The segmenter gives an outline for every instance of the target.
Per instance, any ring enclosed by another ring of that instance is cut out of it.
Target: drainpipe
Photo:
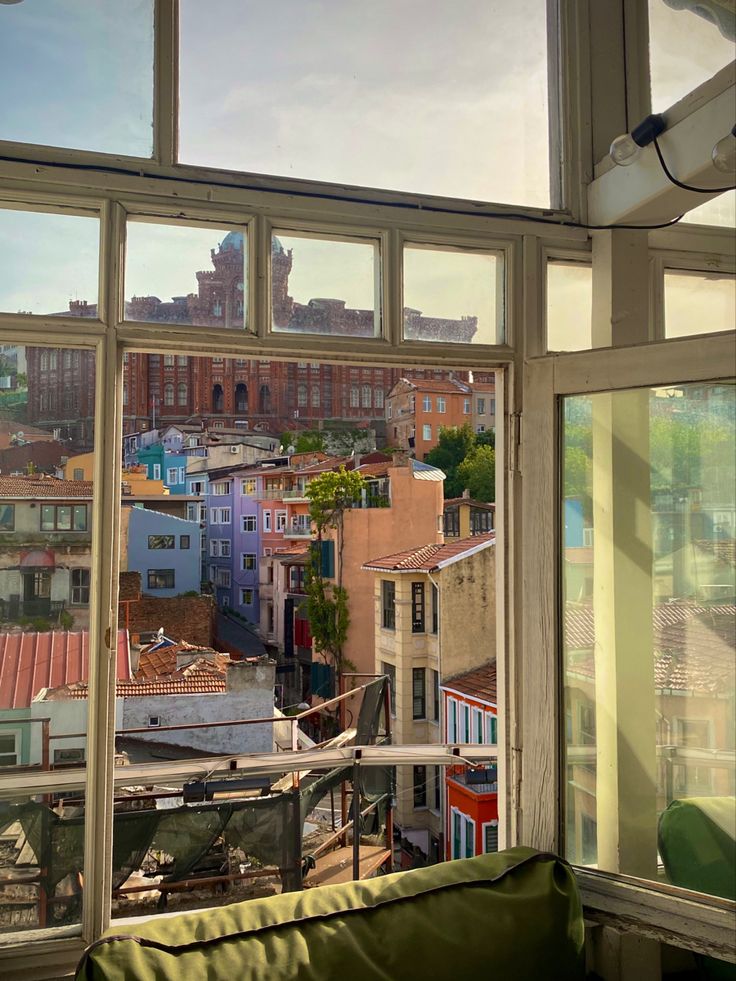
[[[446,739],[444,711],[441,692],[442,678],[442,661],[441,650],[442,624],[441,593],[439,585],[428,570],[427,574],[430,581],[436,590],[437,602],[437,646],[439,698],[439,709],[440,743],[445,743]],[[440,824],[439,847],[442,863],[446,860],[445,852],[446,804],[446,767],[440,767],[441,781],[440,804]]]

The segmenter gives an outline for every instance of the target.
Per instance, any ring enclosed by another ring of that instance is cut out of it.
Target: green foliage
[[[320,452],[325,452],[325,443],[323,434],[318,431],[307,430],[297,433],[292,433],[286,432],[281,435],[281,443],[285,451],[288,447],[293,446],[296,453]]]
[[[495,431],[492,427],[482,432],[475,434],[475,441],[477,446],[487,446],[495,450]]]
[[[462,494],[463,486],[457,469],[476,444],[475,435],[469,425],[465,424],[461,427],[442,427],[440,431],[438,445],[428,452],[425,457],[425,462],[442,470],[446,475],[444,486],[444,497],[449,498],[458,497]]]
[[[317,528],[318,538],[329,526],[341,530],[343,512],[361,500],[361,494],[366,482],[358,471],[348,471],[343,466],[337,471],[326,471],[310,481],[306,490],[306,496],[309,500],[309,516]]]
[[[49,620],[43,617],[34,617],[30,619],[30,625],[36,632],[47,632],[51,630],[52,626]]]
[[[317,650],[331,657],[338,675],[346,666],[352,667],[344,657],[342,649],[345,643],[350,622],[347,591],[342,585],[343,520],[345,511],[360,501],[365,482],[361,474],[341,467],[338,471],[328,471],[314,478],[307,486],[306,495],[309,500],[310,517],[317,530],[318,547],[313,549],[305,573],[306,608],[312,634]],[[338,556],[337,567],[338,581],[333,584],[323,577],[319,544],[328,529],[335,529]]]
[[[72,614],[65,610],[62,610],[59,616],[59,626],[62,630],[67,631],[72,630],[74,623],[74,618]]]
[[[479,501],[490,502],[495,500],[495,450],[486,444],[473,447],[457,469],[457,475],[464,489],[468,489],[471,497]]]

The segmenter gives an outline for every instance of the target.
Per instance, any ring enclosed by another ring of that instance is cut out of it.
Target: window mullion
[[[107,336],[98,344],[96,370],[96,394],[93,532],[93,570],[91,596],[87,763],[83,936],[89,942],[99,936],[109,922],[111,901],[113,764],[114,758],[114,694],[117,641],[118,554],[120,514],[121,461],[119,449],[122,438],[121,426],[122,356],[117,349],[116,330],[122,290],[122,239],[124,220],[122,209],[114,205],[104,205],[101,217],[102,227],[101,274],[104,281],[105,319],[108,323]]]
[[[153,119],[153,159],[162,166],[172,166],[177,163],[178,151],[178,65],[179,57],[178,0],[156,0],[154,15],[154,96]]]

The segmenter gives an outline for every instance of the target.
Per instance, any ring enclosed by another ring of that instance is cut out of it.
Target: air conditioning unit
[[[230,453],[234,455],[238,454],[240,451],[240,447],[236,444],[230,446]]]

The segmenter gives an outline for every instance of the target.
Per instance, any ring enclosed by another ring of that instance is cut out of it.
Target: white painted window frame
[[[539,516],[554,507],[554,467],[548,459],[554,425],[554,397],[547,401],[524,381],[521,360],[544,353],[541,247],[586,249],[587,234],[579,228],[535,224],[539,211],[366,189],[358,202],[333,185],[250,175],[245,189],[242,174],[177,165],[177,5],[175,0],[155,0],[154,149],[153,160],[20,144],[0,144],[2,199],[17,206],[65,213],[88,209],[100,217],[99,319],[0,314],[0,341],[91,350],[96,357],[93,540],[91,561],[90,648],[101,655],[90,659],[89,740],[86,776],[89,805],[85,830],[85,897],[81,929],[34,931],[16,948],[0,951],[3,967],[12,972],[72,970],[84,943],[96,939],[109,923],[113,765],[110,751],[114,687],[107,639],[116,635],[123,356],[141,350],[266,359],[303,357],[299,335],[272,334],[268,314],[268,223],[287,228],[302,220],[321,230],[336,228],[359,237],[378,227],[384,237],[383,274],[384,337],[374,340],[310,337],[310,354],[319,360],[444,368],[499,368],[499,406],[509,425],[497,427],[498,484],[497,581],[504,584],[498,591],[499,711],[507,720],[499,750],[501,846],[522,841],[543,848],[554,842],[555,802],[552,793],[559,742],[549,714],[554,715],[555,663],[550,630],[555,621],[550,586],[556,577],[551,525],[535,544],[539,565],[523,588],[522,536],[531,543],[536,523],[522,495],[520,445],[524,451],[526,488],[535,472],[550,495]],[[551,159],[561,161],[561,191],[545,218],[585,216],[587,183],[612,136],[626,130],[626,117],[642,118],[647,112],[645,54],[631,26],[636,0],[591,5],[559,0],[559,34],[551,33],[550,53],[560,72],[550,72],[552,116],[559,109],[562,130],[552,138]],[[253,331],[122,322],[122,268],[127,214],[193,222],[230,222],[249,231],[249,306]],[[496,346],[402,342],[401,240],[419,241],[423,235],[449,245],[503,249],[507,306],[506,343]],[[731,913],[721,905],[602,875],[583,877],[584,896],[592,909],[614,909],[686,947],[694,930],[703,946],[716,950]],[[595,352],[544,359],[543,375],[554,376],[553,391],[578,391],[590,365],[600,386],[650,384],[654,357],[677,367],[672,380],[682,381],[682,365],[699,366],[705,354],[705,378],[734,355],[727,338],[715,336],[637,348],[637,352]],[[650,233],[650,246],[695,253],[728,253],[728,231],[690,227]],[[546,689],[523,670],[534,640],[541,639],[539,675]],[[604,35],[609,23],[624,26],[630,58]],[[590,78],[597,73],[610,81],[592,112]],[[530,630],[521,614],[530,594],[541,601]],[[519,414],[524,407],[526,435],[535,417],[541,431],[522,442]],[[536,463],[527,457],[530,444],[541,442],[545,456]],[[528,223],[503,216],[519,209],[531,217]],[[16,794],[33,785],[23,776],[12,789]],[[541,710],[531,730],[529,707]]]

